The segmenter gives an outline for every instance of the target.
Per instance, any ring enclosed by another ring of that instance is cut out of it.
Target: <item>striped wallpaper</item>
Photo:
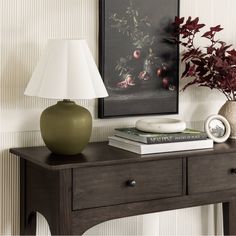
[[[9,147],[17,147],[37,145],[42,145],[39,129],[39,115],[44,108],[55,102],[51,100],[25,97],[23,92],[40,54],[49,38],[85,38],[97,62],[98,56],[98,0],[0,0],[0,126],[0,234],[14,235],[19,233],[19,162],[17,158],[10,155],[8,151]],[[110,221],[94,227],[84,234],[88,235],[183,235],[222,234],[222,218],[221,205],[207,206],[133,217]],[[225,29],[220,35],[230,43],[236,43],[236,30],[232,23],[236,21],[234,11],[236,4],[236,0],[225,0],[223,5],[222,0],[181,0],[181,15],[199,16],[203,22],[211,25],[222,24]],[[190,126],[197,128],[202,128],[203,122],[208,115],[215,113],[224,102],[224,97],[214,92],[209,93],[208,89],[191,89],[180,95],[180,113],[177,117],[185,119]],[[77,101],[90,110],[94,119],[94,126],[91,141],[97,141],[106,140],[108,135],[112,134],[114,128],[133,124],[138,118],[102,120],[97,119],[97,101]],[[50,232],[43,216],[39,214],[38,218],[37,233],[43,235],[49,235]],[[199,39],[199,44],[203,43]]]

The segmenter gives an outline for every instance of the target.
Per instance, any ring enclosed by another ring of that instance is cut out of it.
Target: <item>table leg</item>
[[[236,200],[228,202],[224,203],[223,204],[223,219],[224,231],[224,235],[236,235]]]

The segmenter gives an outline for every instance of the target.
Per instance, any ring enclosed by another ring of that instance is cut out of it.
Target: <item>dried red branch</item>
[[[205,25],[200,23],[198,17],[194,19],[190,16],[186,21],[184,17],[176,17],[173,23],[176,29],[175,38],[175,42],[183,46],[185,50],[182,54],[181,61],[185,63],[185,69],[182,75],[183,79],[193,78],[194,79],[187,83],[183,89],[184,90],[190,86],[195,85],[212,89],[216,89],[224,94],[228,100],[236,100],[236,49],[230,49],[232,45],[228,45],[223,41],[214,39],[217,33],[224,29],[219,25],[212,27],[207,31],[203,33],[201,37],[203,37],[209,40],[209,45],[203,48],[195,47],[196,36]]]

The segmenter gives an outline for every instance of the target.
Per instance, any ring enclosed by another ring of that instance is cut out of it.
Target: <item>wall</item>
[[[55,101],[43,99],[24,97],[23,92],[39,56],[48,38],[86,38],[96,60],[98,56],[98,0],[0,0],[0,74],[0,108],[0,190],[0,234],[19,234],[19,160],[8,153],[10,147],[41,145],[42,141],[40,137],[38,121],[41,111]],[[128,218],[107,222],[89,230],[86,234],[103,235],[189,235],[214,234],[222,232],[222,221],[220,205],[208,206]],[[225,0],[223,5],[221,0],[181,0],[181,15],[200,16],[201,20],[211,25],[222,24],[225,29],[221,35],[228,43],[235,43],[236,37],[235,27],[231,27],[236,18],[234,11],[236,4],[236,0]],[[204,120],[209,114],[216,113],[224,101],[224,97],[215,92],[210,92],[206,89],[190,89],[180,95],[180,113],[177,117],[185,119],[190,127],[201,128]],[[106,140],[107,136],[112,133],[114,128],[133,124],[137,118],[102,120],[96,119],[97,109],[97,101],[77,101],[90,110],[94,118],[94,127],[91,141]],[[49,234],[48,227],[43,217],[39,215],[37,230],[39,234]]]

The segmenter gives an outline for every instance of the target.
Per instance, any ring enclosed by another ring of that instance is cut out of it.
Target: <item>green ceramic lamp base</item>
[[[47,108],[43,112],[40,119],[40,124],[41,134],[44,141],[46,145],[53,153],[63,155],[75,155],[81,153],[82,151],[88,143],[91,135],[92,127],[92,118],[90,112],[85,108],[75,104],[75,102],[68,100],[64,100],[57,103],[57,104]]]

